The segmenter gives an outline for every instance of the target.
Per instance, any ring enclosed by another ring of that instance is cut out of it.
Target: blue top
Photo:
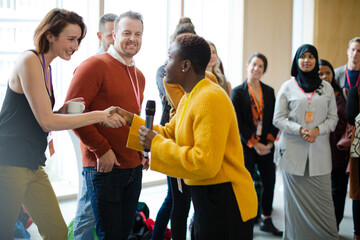
[[[349,79],[350,79],[351,87],[357,86],[356,85],[359,75],[360,71],[355,71],[348,69]],[[348,89],[349,89],[349,85],[347,79],[345,82],[345,88]]]
[[[156,83],[159,91],[159,95],[162,102],[163,109],[162,116],[160,121],[160,125],[165,126],[165,124],[169,122],[170,118],[170,113],[171,107],[166,97],[166,93],[163,81],[164,78],[166,73],[165,69],[165,65],[163,65],[159,67],[156,74]]]

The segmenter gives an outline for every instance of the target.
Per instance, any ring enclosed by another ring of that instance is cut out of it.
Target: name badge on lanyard
[[[308,104],[309,102],[307,109],[305,113],[305,122],[310,123],[312,123],[314,120],[314,114],[315,110],[312,106],[311,104],[311,100],[315,92],[315,89],[310,97],[308,97]]]
[[[306,112],[305,115],[305,121],[309,123],[312,122],[313,122],[314,118],[314,110],[310,108],[312,107],[310,105],[309,108]]]
[[[262,125],[262,120],[259,120],[257,125],[256,134],[257,136],[261,136],[262,132],[262,127],[263,123]]]
[[[315,110],[316,109],[312,108],[311,104],[311,100],[313,96],[315,93],[316,89],[313,91],[310,97],[307,96],[305,92],[298,84],[295,78],[294,80],[296,84],[297,84],[300,89],[304,94],[307,97],[308,101],[308,107],[306,111],[305,112],[305,122],[310,123],[314,121],[314,114]]]
[[[259,103],[257,100],[249,84],[248,83],[248,88],[251,94],[251,96],[254,102],[256,107],[256,111],[257,111],[259,117],[258,117],[256,129],[256,134],[257,136],[261,136],[262,134],[263,120],[262,122],[263,114],[263,95],[261,86],[260,88],[260,96]]]

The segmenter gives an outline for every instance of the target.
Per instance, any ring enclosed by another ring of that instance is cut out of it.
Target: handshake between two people
[[[139,135],[140,143],[144,148],[145,149],[151,149],[151,144],[153,139],[158,133],[144,126],[143,126],[138,130]],[[134,116],[134,114],[123,109],[119,107],[111,107],[110,113],[113,115],[117,115],[118,116],[122,119],[124,120],[124,125],[131,126]]]
[[[119,107],[113,106],[103,110],[108,113],[108,120],[100,123],[102,126],[109,127],[118,128],[126,125],[131,126],[134,116],[134,114],[127,111]],[[121,165],[117,160],[114,153],[111,149],[98,159],[97,164],[97,171],[106,173],[112,171],[114,165],[119,166]],[[139,130],[140,139],[140,143],[146,150],[146,148],[150,149],[153,136],[150,141],[143,141],[151,138],[146,137],[148,132],[153,132],[150,130],[143,126],[141,130]],[[150,166],[149,165],[149,159],[144,156],[143,152],[139,152],[140,157],[144,170],[148,170]]]
[[[103,126],[116,128],[121,127],[126,125],[131,126],[134,116],[134,114],[116,106],[112,106],[104,110],[104,111],[108,112],[109,116],[108,121],[99,123]],[[97,166],[97,171],[102,172],[110,172],[115,164],[117,166],[121,166],[116,159],[114,152],[110,148],[110,150],[98,159]],[[151,141],[156,134],[151,130],[143,126],[139,131],[140,144],[146,149],[150,149],[151,145]],[[144,157],[143,152],[139,152],[144,171],[149,169],[149,159]],[[151,133],[155,134],[153,137]]]

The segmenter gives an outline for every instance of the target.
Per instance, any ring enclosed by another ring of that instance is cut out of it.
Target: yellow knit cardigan
[[[252,179],[244,164],[243,150],[240,140],[235,112],[231,101],[221,87],[207,79],[203,79],[199,84],[192,96],[185,111],[184,117],[178,130],[178,136],[175,136],[175,129],[179,123],[181,114],[189,94],[185,94],[179,104],[176,115],[165,127],[159,126],[154,126],[154,130],[159,133],[154,137],[151,147],[151,154],[150,169],[175,177],[183,178],[187,185],[211,185],[228,182],[231,182],[243,221],[246,221],[256,216],[257,212],[257,198]],[[145,125],[145,121],[139,117],[135,115],[129,133],[127,147],[142,151],[143,147],[140,145],[138,131],[141,126]]]

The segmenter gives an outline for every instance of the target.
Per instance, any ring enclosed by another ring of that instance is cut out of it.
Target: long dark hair
[[[321,59],[319,61],[319,66],[327,66],[331,69],[333,76],[331,83],[332,88],[333,86],[334,92],[341,92],[341,89],[337,82],[336,83],[335,77],[335,73],[333,68],[331,64],[327,60]]]

